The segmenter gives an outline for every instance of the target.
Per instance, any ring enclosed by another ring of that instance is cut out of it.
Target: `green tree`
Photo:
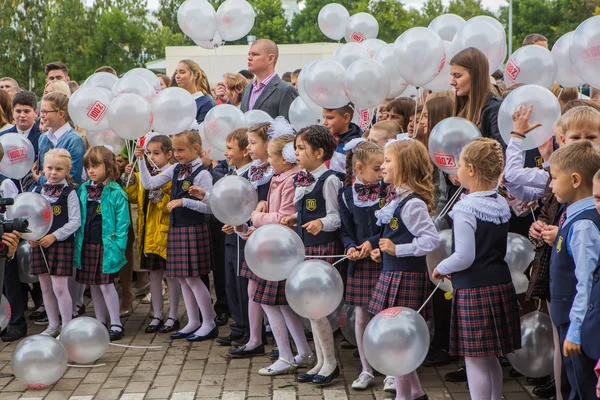
[[[513,0],[513,21],[512,26],[513,30],[512,34],[513,52],[521,47],[522,41],[528,34],[537,33],[544,35],[549,39],[550,45],[554,43],[561,35],[568,31],[559,30],[560,19],[559,5],[556,1],[538,0]],[[508,7],[501,7],[499,19],[508,27]]]
[[[267,38],[272,40],[279,44],[291,43],[291,37],[290,30],[288,26],[280,0],[251,0],[250,2],[254,9],[256,17],[254,25],[250,33],[258,38]]]
[[[154,14],[157,19],[162,26],[169,29],[174,33],[182,33],[177,21],[177,13],[180,6],[184,0],[160,0],[158,10]]]
[[[372,14],[379,24],[379,31],[378,38],[388,43],[392,43],[405,31],[413,26],[411,19],[411,13],[405,9],[402,3],[395,0],[382,0],[374,2],[367,0],[363,0],[357,3],[351,11],[351,15],[360,12],[366,12]]]
[[[301,12],[295,15],[292,21],[291,25],[294,42],[299,43],[330,42],[332,41],[324,36],[318,26],[318,15],[322,7],[332,2],[325,0],[306,0],[304,8]],[[356,2],[352,0],[344,0],[336,2],[343,5],[350,11]]]
[[[493,13],[489,10],[483,7],[480,0],[451,0],[446,12],[456,14],[467,20],[475,16],[482,15],[486,15],[490,16],[495,17]]]

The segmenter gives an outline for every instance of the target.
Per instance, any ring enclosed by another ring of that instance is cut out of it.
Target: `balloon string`
[[[537,221],[536,217],[534,213],[534,208],[532,207],[530,207],[532,215],[533,221],[535,222]]]
[[[48,271],[49,275],[51,275],[50,269],[44,252],[42,246],[38,244],[38,246],[40,250],[44,260],[46,266]]]
[[[446,205],[442,210],[436,217],[434,221],[434,223],[436,223],[441,219],[445,217],[454,205],[458,200],[460,195],[464,189],[461,185],[457,191]]]
[[[343,261],[346,259],[348,259],[348,256],[344,256],[344,257],[337,261],[333,264],[331,265],[334,266]]]
[[[112,346],[128,348],[137,349],[161,349],[164,347],[162,346],[137,346],[120,344],[116,344],[111,342],[112,343],[108,343]]]
[[[81,365],[67,364],[68,367],[77,368],[94,368],[104,366],[107,364],[86,365]]]
[[[557,100],[560,100],[561,94],[562,96],[563,90],[564,89],[561,85],[560,90],[558,96],[557,95]]]
[[[420,313],[433,296],[436,291],[439,287],[443,281],[442,279],[433,290],[430,295],[416,313]]]
[[[22,179],[20,179],[19,182],[20,187],[21,191],[22,194],[24,192],[23,188]]]
[[[239,235],[236,234],[237,242],[237,259],[236,272],[236,276],[239,276],[240,262],[240,239]]]
[[[347,258],[347,256],[345,255],[331,255],[327,256],[323,255],[324,256],[318,255],[308,256],[308,255],[304,257],[307,258]]]
[[[126,186],[129,186],[130,180],[134,172],[134,170],[138,162],[138,160],[136,157],[133,163],[131,171],[127,179]],[[131,158],[130,159],[131,161]]]
[[[418,131],[423,118],[424,112],[421,112],[418,123],[414,127],[413,138],[416,138],[418,135]],[[426,104],[430,93],[428,90],[427,92],[424,103],[422,104]],[[417,106],[416,108],[415,106],[415,122],[416,120]]]
[[[223,76],[223,70],[221,66],[220,59],[218,52],[216,47],[215,46],[214,51],[216,58],[219,70],[220,75]],[[223,50],[221,50],[221,53],[223,53]]]

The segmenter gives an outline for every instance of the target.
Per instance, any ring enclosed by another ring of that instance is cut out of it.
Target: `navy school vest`
[[[87,213],[86,220],[84,228],[84,242],[86,243],[95,244],[102,243],[102,221],[101,206],[99,201],[87,200]]]
[[[181,164],[177,164],[174,169],[172,181],[171,200],[178,199],[191,198],[188,192],[189,189],[193,184],[194,179],[204,168],[202,164],[192,172],[190,176],[182,180],[178,180],[178,175],[181,168]],[[171,226],[180,227],[196,225],[201,224],[207,221],[207,219],[204,214],[192,210],[185,207],[176,207],[171,212]]]
[[[567,243],[569,231],[574,223],[580,220],[592,220],[600,230],[600,214],[594,209],[590,209],[581,212],[568,221],[559,229],[555,243],[552,251],[550,265],[550,297],[551,301],[550,314],[555,326],[570,323],[569,315],[576,292],[577,279],[575,275],[575,264],[573,259],[567,250]]]
[[[377,219],[375,216],[375,211],[379,210],[385,205],[386,193],[382,186],[381,187],[379,201],[368,207],[360,207],[355,205],[353,195],[353,191],[351,186],[342,187],[342,195],[344,196],[345,202],[352,217],[352,221],[354,224],[355,232],[353,232],[357,240],[357,245],[360,245],[373,236],[378,235],[380,231],[380,227],[376,225]]]
[[[402,209],[407,202],[414,198],[419,198],[414,194],[410,194],[399,203],[394,212],[393,218],[386,224],[381,227],[381,238],[386,238],[391,240],[395,245],[411,243],[415,237],[408,229],[402,220],[401,215]],[[382,256],[383,270],[390,271],[427,272],[426,256],[419,256],[397,257],[382,251]]]
[[[326,179],[336,172],[327,169],[318,179],[312,191],[299,200],[296,205],[297,211],[297,227],[298,233],[306,247],[330,243],[339,240],[339,230],[332,232],[326,232],[322,231],[316,235],[312,235],[302,228],[302,224],[325,217],[327,215],[325,199],[323,193],[323,187]]]
[[[484,221],[476,218],[475,244],[476,254],[472,265],[465,270],[457,272],[452,274],[452,285],[456,289],[476,288],[508,283],[512,281],[509,268],[504,259],[506,255],[507,241],[509,226],[509,222],[498,224]],[[455,251],[453,242],[452,248],[452,252]],[[490,197],[498,196],[495,194]]]
[[[584,354],[590,358],[597,360],[600,359],[600,342],[598,339],[598,334],[600,330],[600,266],[596,268],[593,274],[592,281],[592,289],[587,312],[582,324],[581,333],[581,343]]]
[[[65,186],[62,191],[60,195],[54,202],[50,204],[52,208],[53,214],[53,221],[50,229],[48,233],[49,235],[65,225],[68,221],[68,196],[74,190],[69,186]],[[74,242],[74,234],[64,240],[64,242]],[[42,186],[39,186],[33,191],[37,193],[41,193]],[[1,185],[2,180],[0,180]]]

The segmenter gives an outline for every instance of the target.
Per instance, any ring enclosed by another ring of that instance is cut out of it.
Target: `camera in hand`
[[[9,219],[5,219],[1,213],[0,216],[0,239],[5,232],[9,232],[18,231],[22,233],[30,232],[28,229],[28,223],[27,218],[20,217],[20,218]],[[0,212],[4,213],[7,206],[14,204],[14,199],[8,198],[0,198]],[[7,258],[8,249],[6,245],[0,241],[0,258]]]

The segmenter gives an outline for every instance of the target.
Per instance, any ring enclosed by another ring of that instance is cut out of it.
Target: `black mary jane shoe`
[[[228,350],[227,356],[234,358],[243,358],[256,356],[260,355],[264,355],[265,351],[264,345],[262,344],[253,349],[246,350],[246,345],[240,346],[240,347]]]
[[[177,331],[180,329],[180,323],[178,319],[170,318],[168,318],[159,330],[158,332],[161,333],[169,333]],[[173,324],[169,325],[165,324],[170,320],[174,321]]]
[[[162,328],[163,324],[164,323],[162,319],[157,317],[153,317],[151,321],[157,320],[160,322],[157,324],[149,324],[145,329],[145,333],[151,333],[149,334],[156,333]]]
[[[424,395],[415,399],[416,400],[429,400],[428,396],[429,395],[425,394]]]
[[[308,383],[312,382],[316,374],[303,373],[296,376],[296,381],[302,383]]]
[[[187,337],[186,338],[187,341],[192,342],[198,342],[217,338],[218,336],[218,328],[216,325],[208,334],[204,335],[197,335],[193,334]]]
[[[110,326],[109,335],[110,341],[117,341],[122,339],[124,335],[124,330],[122,326],[117,324],[113,324]],[[120,330],[115,330],[111,329],[114,327],[118,327],[122,329]]]
[[[322,386],[330,385],[335,378],[339,377],[340,373],[340,370],[338,365],[334,370],[331,374],[327,376],[319,375],[315,375],[312,380],[312,383]]]
[[[195,329],[194,329],[190,332],[186,333],[179,331],[176,332],[169,335],[170,338],[173,339],[185,339],[190,336],[194,335],[194,332],[201,328],[200,327],[200,326]]]

